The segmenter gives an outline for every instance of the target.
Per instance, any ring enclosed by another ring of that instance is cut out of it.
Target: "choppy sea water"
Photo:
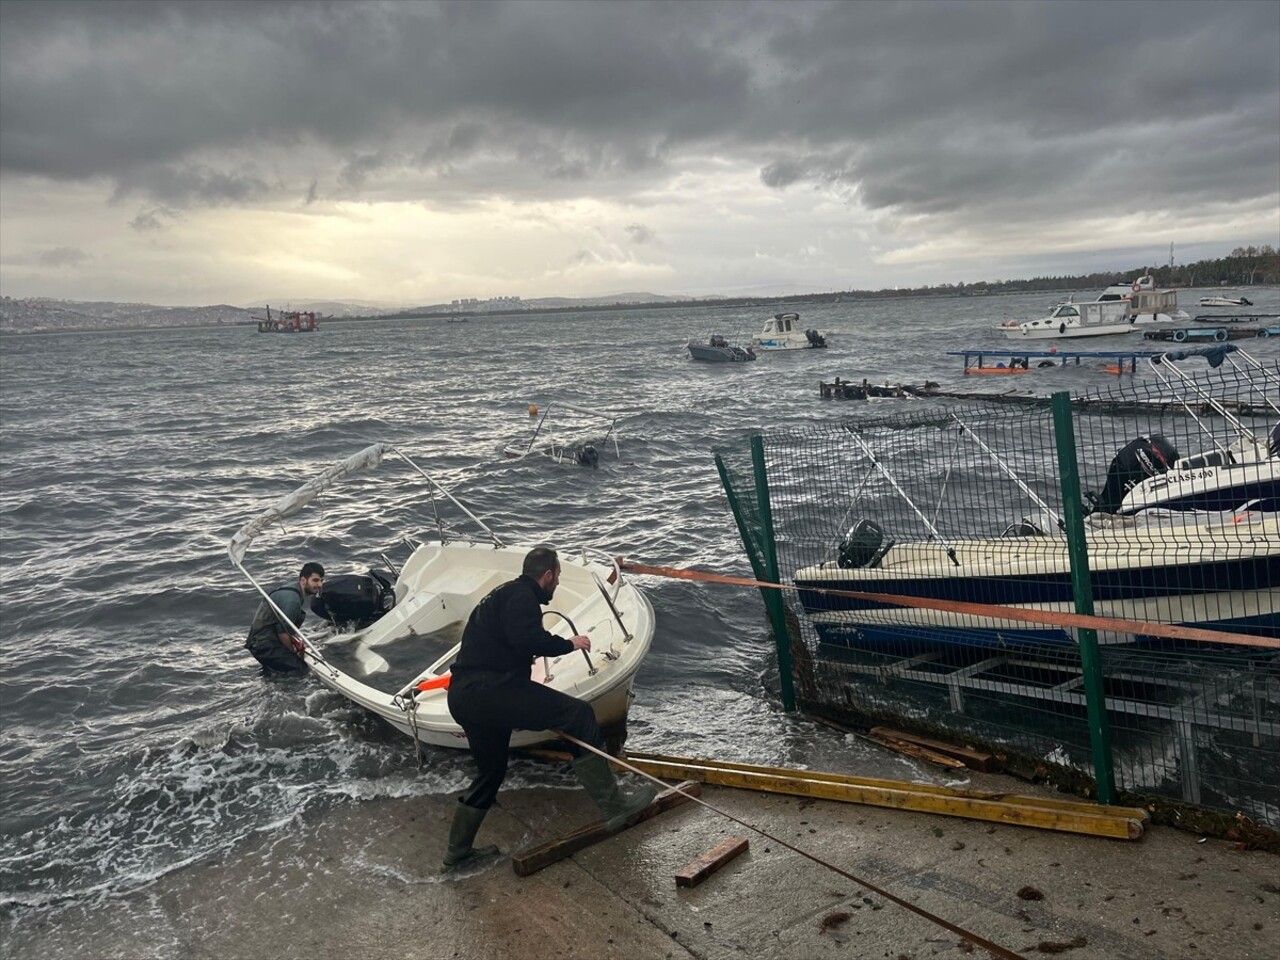
[[[769,312],[715,307],[433,321],[327,322],[315,336],[257,335],[252,328],[8,337],[0,345],[0,605],[0,918],[6,931],[25,935],[67,907],[135,891],[163,875],[340,803],[457,791],[470,777],[466,755],[435,749],[420,769],[408,742],[312,680],[267,681],[240,645],[256,600],[226,557],[226,541],[243,521],[326,466],[379,439],[398,443],[509,541],[592,546],[639,561],[750,575],[709,450],[753,432],[860,414],[867,406],[820,400],[817,382],[840,377],[973,388],[946,349],[1007,342],[988,331],[992,321],[1047,314],[1052,295],[799,305],[803,325],[832,332],[829,349],[767,355],[751,364],[695,364],[682,344],[714,333],[750,335]],[[934,774],[780,710],[764,607],[754,591],[665,580],[644,582],[659,617],[654,646],[636,681],[628,746],[633,749],[925,779]],[[375,485],[370,493],[334,499],[281,534],[251,563],[269,582],[289,579],[303,559],[320,559],[331,574],[365,569],[395,537],[431,526],[419,495]],[[564,402],[617,415],[621,458],[605,455],[598,470],[503,457],[502,447],[529,435],[528,405]],[[1046,372],[1045,390],[1099,387],[1110,378],[1085,366]],[[1280,313],[1280,290],[1250,288],[1257,312]],[[538,782],[545,770],[517,765],[509,784]],[[1280,352],[1275,340],[1246,344],[1262,356]],[[1117,349],[1134,344],[1109,338],[1079,348]],[[1188,291],[1183,306],[1193,313],[1200,291]]]

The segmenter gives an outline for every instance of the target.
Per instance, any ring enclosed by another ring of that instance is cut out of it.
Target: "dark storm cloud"
[[[403,200],[501,194],[533,197],[640,190],[690,156],[728,157],[754,165],[767,189],[821,188],[868,205],[913,214],[989,216],[1023,201],[1045,210],[1124,204],[1177,192],[1180,204],[1212,203],[1275,194],[1280,166],[1280,24],[1275,3],[698,3],[59,3],[5,1],[0,8],[0,170],[63,179],[110,178],[119,196],[138,193],[170,205],[250,203],[278,193],[315,199],[335,191],[369,192],[385,176]]]

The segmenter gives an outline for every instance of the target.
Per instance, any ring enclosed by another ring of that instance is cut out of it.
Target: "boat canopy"
[[[231,539],[228,549],[231,559],[238,565],[242,564],[246,551],[253,541],[264,529],[286,517],[297,514],[320,494],[328,490],[345,477],[363,470],[372,470],[379,465],[384,455],[395,450],[391,444],[383,442],[373,444],[328,468],[320,474],[292,492],[280,498],[262,514],[243,525]]]

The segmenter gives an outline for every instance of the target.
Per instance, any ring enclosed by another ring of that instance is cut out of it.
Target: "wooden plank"
[[[747,850],[749,845],[746,838],[734,836],[727,839],[680,869],[674,876],[677,887],[694,887],[717,871],[723,866]]]
[[[516,852],[512,857],[512,866],[515,873],[520,877],[528,876],[581,850],[655,816],[688,802],[690,797],[699,797],[701,793],[701,783],[687,781],[660,793],[649,806],[640,811],[621,827],[613,831],[607,829],[602,821],[597,821],[561,837]]]
[[[1093,814],[1104,814],[1124,818],[1135,818],[1147,823],[1149,815],[1143,808],[1105,805],[1083,800],[1051,797],[1027,796],[998,792],[987,792],[923,783],[864,777],[807,770],[800,771],[747,764],[644,753],[628,754],[627,762],[638,769],[656,776],[649,768],[691,771],[683,774],[669,773],[670,778],[686,777],[690,779],[699,779],[695,772],[702,768],[782,775],[797,775],[809,780],[892,789],[903,789],[919,793],[930,793],[946,796],[1009,801],[1022,805]]]
[[[1137,839],[1142,835],[1147,813],[1137,808],[1113,808],[1117,813],[1096,805],[999,794],[988,794],[893,781],[871,782],[831,775],[814,775],[807,771],[783,771],[738,764],[719,764],[696,761],[679,762],[674,758],[656,759],[642,755],[631,755],[627,762],[653,776],[688,779],[723,786],[923,812],[1120,839]]]
[[[991,754],[886,727],[878,726],[871,728],[870,734],[896,740],[917,744],[930,750],[960,760],[966,767],[988,773],[994,766],[994,758]]]
[[[960,760],[907,740],[873,733],[865,738],[883,747],[903,755],[952,769],[965,769],[965,763]]]

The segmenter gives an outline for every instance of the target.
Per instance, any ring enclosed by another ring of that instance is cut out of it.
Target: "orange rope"
[[[850,597],[894,606],[927,609],[1059,626],[1085,628],[1225,645],[1280,649],[1280,640],[1224,631],[1124,619],[976,603],[829,588],[803,587],[806,591],[831,596]],[[635,563],[619,557],[615,560],[624,572],[728,585],[799,591],[800,587],[699,571]]]

